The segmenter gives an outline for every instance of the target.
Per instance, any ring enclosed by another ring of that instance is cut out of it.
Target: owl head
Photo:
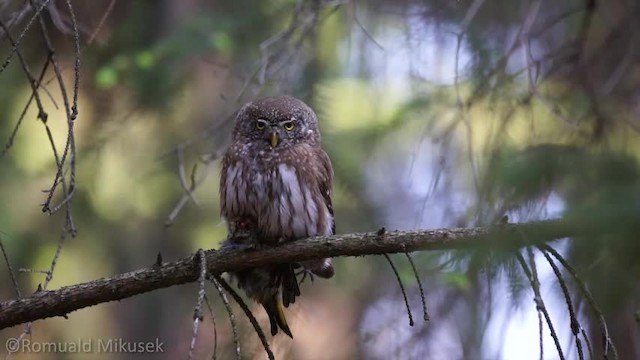
[[[233,142],[246,142],[260,150],[281,150],[302,142],[318,146],[320,142],[320,136],[318,128],[317,116],[311,108],[303,102],[291,96],[275,96],[261,99],[248,103],[239,110],[233,132]]]

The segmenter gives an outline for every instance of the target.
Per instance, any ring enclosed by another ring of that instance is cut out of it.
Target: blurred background
[[[52,289],[150,266],[160,251],[167,262],[203,249],[217,248],[227,233],[218,211],[219,155],[227,143],[235,111],[247,101],[267,95],[291,94],[307,102],[318,113],[324,144],[335,169],[334,202],[338,234],[364,231],[494,225],[506,215],[512,223],[563,217],[585,226],[580,236],[551,243],[573,265],[599,305],[621,360],[640,358],[640,166],[640,2],[634,0],[506,1],[461,0],[325,1],[166,0],[144,1],[0,1],[0,140],[0,238],[23,297],[41,286]],[[303,299],[286,311],[295,340],[279,336],[270,341],[278,359],[554,359],[560,357],[533,300],[533,291],[512,253],[480,246],[474,250],[412,254],[424,286],[430,321],[423,321],[419,288],[406,256],[392,256],[405,286],[415,322],[411,327],[397,281],[383,257],[336,258],[336,277],[303,284]],[[35,322],[27,338],[34,342],[121,338],[125,341],[162,341],[165,353],[145,355],[149,358],[176,359],[188,356],[198,285],[190,283],[76,311],[63,318]],[[570,277],[563,272],[585,336],[574,337],[562,291],[551,267],[540,253],[521,250],[541,281],[541,292],[567,359],[579,359],[578,338],[585,358],[600,358],[603,350],[598,320]],[[235,358],[235,346],[228,316],[215,288],[209,283],[206,291],[214,314],[207,310],[197,338],[195,358]],[[234,304],[243,358],[266,358],[260,342],[239,307]],[[73,197],[50,215],[42,211],[65,149],[70,149],[61,174],[66,183],[52,193],[52,208],[64,200],[72,183]],[[78,29],[80,74],[72,142],[65,101],[73,98],[77,54],[74,26]],[[4,301],[18,296],[5,260],[0,267],[0,298]],[[13,354],[15,359],[87,359],[87,354],[48,354]],[[23,334],[24,325],[1,331],[0,341]],[[129,354],[93,354],[91,358],[128,359]],[[263,310],[250,304],[263,328],[268,322]],[[28,72],[39,82],[37,105]],[[193,186],[193,199],[184,193]]]

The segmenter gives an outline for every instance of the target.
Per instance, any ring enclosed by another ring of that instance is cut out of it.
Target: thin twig
[[[167,217],[164,224],[167,227],[172,225],[179,213],[182,209],[187,203],[191,199],[197,205],[198,203],[194,196],[192,195],[196,188],[206,180],[211,169],[212,168],[213,160],[208,161],[202,161],[205,165],[198,179],[196,179],[196,173],[198,168],[196,163],[193,167],[190,177],[191,185],[185,189],[183,194],[178,202]],[[184,187],[183,179],[184,175],[181,175],[181,181]]]
[[[23,273],[33,273],[48,274],[49,272],[49,270],[43,270],[27,268],[18,268],[18,272]]]
[[[63,101],[66,117],[67,115],[67,138],[63,153],[59,161],[57,161],[58,168],[52,185],[48,192],[48,196],[43,206],[43,212],[47,212],[51,213],[51,202],[58,184],[62,184],[65,197],[63,201],[66,211],[66,215],[67,223],[65,227],[70,233],[72,237],[75,236],[76,231],[71,214],[70,200],[69,193],[75,192],[75,153],[76,155],[74,128],[74,121],[77,115],[77,100],[79,81],[79,35],[77,32],[77,26],[74,26],[75,32],[74,36],[76,41],[76,54],[73,103],[69,104],[69,98],[60,67],[56,59],[56,53],[51,41],[43,15],[39,14],[40,32],[48,51],[48,57],[53,67],[56,80],[57,80]],[[66,163],[67,157],[69,157],[70,182],[68,192],[65,186],[63,168]],[[53,141],[51,145],[55,148]]]
[[[593,349],[591,343],[590,339],[586,332],[584,328],[581,328],[581,333],[586,342],[589,354],[589,359],[593,359],[594,357]]]
[[[73,28],[74,44],[74,48],[75,52],[74,57],[74,81],[73,98],[71,118],[72,121],[76,119],[78,112],[77,105],[79,92],[80,72],[80,36],[75,16],[75,13],[71,4],[71,0],[66,0],[67,5],[70,15]]]
[[[542,245],[543,249],[551,254],[560,262],[573,278],[585,299],[586,299],[589,306],[595,313],[598,322],[602,337],[603,355],[605,359],[609,359],[609,349],[613,354],[613,359],[618,360],[618,355],[617,350],[610,337],[609,334],[607,325],[603,315],[590,292],[587,288],[585,282],[581,279],[576,271],[556,250],[549,246]]]
[[[99,32],[103,26],[107,18],[112,11],[115,4],[116,0],[111,0],[111,1],[107,7],[91,35],[90,35],[86,45],[91,45]]]
[[[410,254],[409,253],[405,253],[405,255],[409,261],[410,264],[414,274],[414,276],[417,282],[422,303],[423,313],[423,317],[424,321],[429,321],[430,319],[427,309],[425,294],[420,277],[418,273],[412,258]]]
[[[45,62],[44,68],[38,80],[37,81],[31,72],[28,64],[21,51],[18,49],[16,52],[22,68],[27,78],[32,89],[32,93],[29,102],[31,101],[31,98],[35,98],[38,109],[38,118],[46,122],[47,115],[42,104],[38,91],[38,87],[41,86],[41,83],[48,64],[49,63]],[[5,32],[12,46],[17,46],[17,44],[11,35],[10,31],[4,23],[0,19],[0,26]]]
[[[543,330],[543,322],[542,315],[541,311],[537,311],[538,320],[538,324],[539,350],[539,358],[540,360],[544,360],[544,351]]]
[[[531,247],[526,247],[526,251],[531,269],[531,274],[534,281],[539,289],[539,278],[535,261],[535,258],[531,249]],[[544,344],[542,323],[540,321],[543,315],[543,310],[547,310],[543,307],[537,306],[536,308],[538,315],[539,321],[539,325],[540,359],[544,359]]]
[[[218,292],[228,314],[232,329],[233,333],[233,340],[235,345],[236,355],[236,359],[239,360],[241,359],[241,350],[238,331],[235,315],[233,311],[227,298],[226,294],[223,289],[219,282],[215,278],[211,277],[209,279],[214,285]]]
[[[16,40],[9,54],[3,63],[0,67],[0,74],[4,71],[10,63],[13,56],[18,50],[18,47],[22,41],[22,40],[28,31],[31,27],[35,19],[40,17],[42,11],[46,6],[50,0],[44,0],[37,9],[34,14],[29,20]]]
[[[202,309],[202,303],[206,294],[205,287],[205,283],[207,271],[206,258],[203,250],[199,249],[196,253],[196,256],[199,260],[200,270],[199,281],[199,287],[197,301],[194,311],[193,319],[193,327],[192,336],[189,349],[188,355],[188,359],[192,359],[195,348],[199,327],[200,322],[203,320]]]
[[[543,300],[541,294],[538,281],[534,277],[532,272],[529,268],[523,257],[520,253],[516,253],[516,259],[519,263],[529,281],[531,286],[534,293],[534,301],[538,310],[542,312],[545,318],[548,327],[549,327],[551,335],[554,341],[560,360],[565,360],[564,355],[561,346],[551,319]]]
[[[473,136],[471,121],[469,117],[467,106],[465,104],[462,100],[460,85],[459,63],[461,47],[464,36],[464,32],[462,32],[456,36],[456,48],[454,62],[454,89],[458,111],[460,115],[460,119],[466,127],[466,135],[467,155],[471,169],[474,186],[477,193],[480,193],[480,186],[478,176],[478,172],[475,160],[474,161],[473,142]]]
[[[0,153],[0,157],[2,157],[10,150],[13,145],[15,138],[22,123],[26,115],[31,103],[35,98],[38,103],[39,96],[36,90],[32,92],[17,121],[5,145],[4,149]],[[49,61],[46,61],[41,71],[37,84],[41,84],[41,82],[46,72],[49,65]],[[47,115],[43,109],[41,113],[39,110],[38,118],[44,121],[47,119]],[[21,56],[18,57],[21,58]]]
[[[214,312],[207,296],[206,293],[204,299],[210,314],[213,328],[214,342],[214,347],[212,357],[213,360],[215,360],[217,357],[218,340],[217,329]]]
[[[403,296],[406,307],[409,320],[409,324],[410,326],[414,326],[414,322],[407,295],[400,277],[398,272],[396,268],[388,254],[383,254],[383,255],[392,269],[400,288],[401,292]]]
[[[463,31],[463,32],[467,30],[471,22],[475,17],[480,9],[484,2],[484,0],[475,0],[469,7],[465,15],[465,16],[460,25],[460,27]]]
[[[187,182],[185,170],[184,155],[184,150],[183,146],[178,146],[178,148],[176,149],[178,161],[178,166],[180,182],[182,186],[184,191],[194,203],[194,204],[199,205],[199,203],[192,192],[195,190],[196,185],[195,176],[197,169],[197,162],[193,165],[192,170],[190,174],[190,183],[188,186]]]
[[[218,283],[231,295],[241,308],[251,323],[259,338],[270,360],[275,360],[274,355],[266,339],[266,337],[260,326],[251,311],[243,300],[235,290],[223,279],[218,275],[213,275],[213,277],[217,283]]]
[[[386,51],[385,49],[366,28],[361,22],[357,15],[357,11],[356,8],[357,2],[353,2],[353,11],[352,16],[355,22],[369,40],[380,50],[384,52]]]
[[[568,287],[562,276],[561,272],[547,251],[545,251],[543,247],[539,246],[538,249],[540,250],[551,267],[559,283],[563,293],[564,298],[568,308],[570,318],[570,322],[571,330],[576,342],[576,346],[578,354],[580,360],[584,360],[584,356],[582,347],[580,339],[580,330],[582,327],[579,322],[575,311]]]
[[[54,256],[50,265],[50,268],[47,273],[42,289],[46,290],[48,285],[52,279],[54,270],[56,266],[62,250],[66,236],[65,231],[62,231],[60,235]]]

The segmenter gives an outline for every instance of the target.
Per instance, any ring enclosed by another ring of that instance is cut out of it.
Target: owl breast
[[[259,231],[266,237],[262,240],[269,243],[276,243],[320,235],[330,235],[332,231],[332,216],[322,198],[318,186],[309,186],[300,180],[301,173],[292,165],[281,163],[268,169],[264,169],[261,163],[256,159],[250,162],[238,161],[228,167],[224,180],[223,203],[223,216],[229,221],[248,217],[257,224]]]

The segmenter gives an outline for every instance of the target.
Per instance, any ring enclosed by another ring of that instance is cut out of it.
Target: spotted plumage
[[[331,197],[333,172],[329,158],[320,145],[320,137],[317,118],[312,109],[298,99],[288,96],[277,96],[262,99],[245,105],[238,112],[230,146],[223,157],[220,188],[222,216],[226,219],[230,235],[227,245],[241,245],[255,247],[293,241],[319,235],[334,235],[335,229]],[[248,296],[261,303],[269,315],[272,335],[276,334],[279,328],[291,336],[281,305],[288,306],[301,293],[293,268],[301,266],[307,271],[325,278],[333,277],[333,269],[330,258],[295,264],[286,264],[242,271],[234,274],[240,287],[244,289]],[[241,237],[232,235],[238,231],[251,231],[253,236]],[[249,244],[237,244],[246,240]],[[282,293],[282,304],[278,297]]]

